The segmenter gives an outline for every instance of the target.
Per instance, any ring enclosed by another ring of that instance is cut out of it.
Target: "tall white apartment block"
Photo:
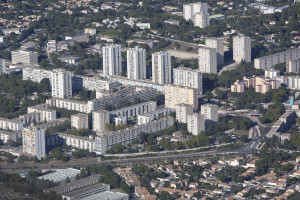
[[[194,135],[197,135],[201,133],[201,131],[205,131],[205,119],[204,115],[202,115],[198,113],[193,113],[195,114],[187,115],[187,127],[188,131]]]
[[[194,25],[195,26],[202,28],[204,28],[210,25],[210,17],[208,13],[200,12],[201,13],[197,13],[193,15],[193,19]]]
[[[153,54],[152,55],[152,80],[154,83],[163,84],[167,84],[171,83],[171,57],[169,53],[161,51],[162,52],[157,52]]]
[[[93,120],[93,130],[96,131],[105,131],[105,124],[110,123],[110,116],[109,111],[105,110],[101,110],[93,112],[92,116]]]
[[[112,76],[121,75],[122,69],[122,62],[121,49],[121,45],[111,44],[113,45],[109,45],[102,47],[103,61],[103,74]]]
[[[0,76],[3,72],[4,74],[5,68],[5,60],[4,59],[0,59]]]
[[[286,72],[295,73],[299,73],[300,71],[300,56],[299,59],[294,60],[290,60],[286,62]]]
[[[207,104],[203,104],[205,105],[201,105],[201,115],[202,113],[205,117],[206,121],[211,122],[217,122],[218,120],[218,107],[217,105]]]
[[[233,37],[233,60],[238,63],[239,63],[244,60],[246,62],[251,62],[251,37],[243,36],[237,36]]]
[[[216,49],[217,57],[217,65],[220,65],[224,64],[224,43],[223,45],[224,39],[222,38],[207,38],[206,41],[206,46],[211,48],[215,48]]]
[[[135,80],[142,79],[146,79],[146,50],[141,48],[136,47],[127,50],[127,78]]]
[[[192,17],[197,13],[204,12],[202,13],[207,13],[208,11],[207,7],[207,3],[204,3],[199,2],[195,3],[187,4],[183,5],[183,16],[185,20],[189,20],[194,18]]]
[[[52,97],[67,98],[71,97],[72,95],[72,76],[71,72],[66,71],[62,69],[57,69],[53,70],[51,79],[52,87]]]
[[[198,50],[198,64],[200,72],[205,73],[217,73],[217,62],[216,49],[214,48],[200,47]]]
[[[20,63],[25,64],[38,64],[38,56],[37,52],[26,51],[22,50],[16,50],[18,51],[13,51],[11,52],[12,56],[12,64],[16,64]]]
[[[22,131],[23,151],[25,153],[29,154],[33,156],[37,156],[38,159],[40,159],[46,156],[45,137],[45,129],[40,128],[32,126],[23,129]]]
[[[173,70],[173,84],[176,85],[197,89],[199,97],[201,94],[202,96],[202,73],[198,70],[200,69],[194,70],[193,70],[190,68],[183,67],[179,67],[174,69]]]
[[[177,104],[176,107],[176,120],[181,123],[187,123],[187,116],[193,114],[193,106],[188,104],[180,103],[182,104]]]
[[[87,129],[89,128],[88,119],[88,114],[83,113],[79,113],[77,114],[71,115],[71,126],[74,127],[79,130],[80,129]]]

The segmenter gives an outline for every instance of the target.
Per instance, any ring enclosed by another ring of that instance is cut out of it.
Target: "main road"
[[[125,164],[137,162],[142,162],[159,161],[163,160],[182,159],[194,158],[203,157],[219,156],[232,155],[241,155],[250,154],[253,152],[244,150],[242,151],[224,151],[220,152],[216,151],[201,152],[191,153],[187,153],[172,155],[162,155],[149,157],[133,158],[120,159],[112,160],[97,161],[89,162],[68,162],[60,164],[35,164],[15,163],[3,165],[1,166],[1,170],[16,170],[37,169],[56,169],[74,167],[74,166],[79,167],[84,167],[89,165],[110,164]]]

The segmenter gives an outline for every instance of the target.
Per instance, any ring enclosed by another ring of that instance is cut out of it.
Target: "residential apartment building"
[[[243,36],[237,36],[233,37],[233,60],[238,63],[242,62],[243,61],[247,62],[251,62],[251,37]]]
[[[17,118],[14,119],[0,118],[0,129],[11,130],[15,131],[19,131],[23,129],[23,123],[21,119]]]
[[[77,136],[63,133],[57,133],[57,135],[60,139],[60,144],[65,144],[69,146],[75,147],[75,148],[87,150],[91,152],[95,151],[95,140],[94,138],[86,137]]]
[[[169,53],[160,51],[162,52],[157,52],[153,54],[152,55],[152,80],[154,83],[161,84],[167,84],[171,83],[171,57]]]
[[[170,84],[165,86],[165,106],[169,108],[176,109],[176,105],[182,103],[188,104],[193,106],[193,108],[198,108],[198,92],[194,89],[180,86],[170,85]]]
[[[201,114],[205,116],[205,120],[208,122],[218,122],[218,107],[217,105],[209,104],[205,104],[201,105]]]
[[[73,97],[72,96],[72,76],[71,72],[66,71],[62,69],[54,69],[52,73],[52,82],[51,80],[52,86],[52,97],[65,98]]]
[[[64,50],[68,50],[69,48],[67,43],[63,41],[49,40],[46,46],[46,51],[49,53],[55,53],[60,52]]]
[[[36,123],[37,122],[49,122],[57,120],[56,115],[56,110],[53,109],[49,109],[49,106],[46,104],[38,104],[38,105],[27,107],[27,114],[24,115],[27,115],[31,113],[37,113],[38,115],[39,116],[35,118]],[[28,124],[32,122],[33,121],[29,120],[30,122],[25,123]],[[22,117],[22,116],[23,115],[19,116]]]
[[[99,77],[82,77],[83,86],[86,90],[97,91],[105,90],[109,91],[117,89],[115,88],[120,85],[118,82],[112,81],[108,79],[104,79]]]
[[[173,84],[176,85],[193,88],[197,90],[198,92],[198,96],[202,95],[202,73],[198,70],[200,69],[194,70],[193,70],[190,68],[183,67],[180,67],[173,69]]]
[[[279,76],[280,76],[280,71],[278,70],[276,70],[272,68],[271,69],[265,70],[265,77],[268,78],[274,79],[275,78]]]
[[[197,13],[203,12],[201,13],[206,13],[208,12],[208,8],[207,3],[204,3],[198,2],[196,3],[192,3],[183,5],[183,16],[185,20],[192,20],[194,15]]]
[[[187,115],[187,127],[188,131],[194,135],[198,135],[203,131],[205,131],[205,116],[201,114],[197,113],[195,113]]]
[[[31,80],[31,81],[39,83],[45,78],[49,79],[50,83],[52,79],[52,71],[39,68],[40,67],[25,67],[27,68],[23,68],[23,80]]]
[[[298,76],[288,76],[290,77],[283,76],[279,76],[281,77],[277,77],[276,80],[280,82],[281,84],[285,84],[286,85],[288,89],[299,90],[300,88],[300,77]]]
[[[110,118],[119,117],[133,118],[139,116],[137,115],[142,115],[147,113],[156,111],[157,109],[157,103],[154,101],[149,101],[145,102],[136,104],[130,106],[115,110],[109,112]]]
[[[10,140],[16,142],[17,142],[19,138],[22,138],[22,131],[12,131],[0,130],[0,139],[3,143],[7,143]]]
[[[153,83],[152,81],[144,80],[133,80],[120,76],[116,76],[112,77],[109,77],[110,80],[115,81],[119,83],[124,85],[133,86],[149,88],[155,89],[159,92],[164,92],[164,85],[162,84]]]
[[[84,32],[86,34],[90,35],[91,36],[96,35],[96,29],[92,28],[86,28]]]
[[[36,52],[20,50],[16,50],[18,51],[13,51],[11,52],[12,56],[12,64],[19,64],[17,63],[27,64],[31,65],[38,64],[38,54]]]
[[[290,60],[286,62],[286,72],[291,73],[299,73],[300,71],[300,59],[295,59],[297,60]]]
[[[189,115],[193,114],[193,106],[188,104],[181,103],[176,105],[176,120],[181,123],[187,123],[187,115]]]
[[[254,59],[254,67],[257,69],[262,69],[264,70],[273,68],[276,64],[278,64],[290,61],[291,60],[299,59],[300,57],[300,47],[295,47],[297,48],[291,48],[285,51],[269,55]]]
[[[89,128],[88,115],[89,114],[79,113],[77,114],[71,115],[71,126],[74,127],[79,130],[80,129],[87,129]]]
[[[141,79],[146,79],[146,50],[141,48],[136,47],[127,50],[127,78],[130,79],[136,80]]]
[[[171,111],[172,113],[172,109],[164,107],[160,108],[157,109],[157,110],[143,114],[138,115],[138,125],[139,125],[151,122],[152,121],[157,120],[163,118],[164,118],[170,114]]]
[[[223,65],[224,63],[224,39],[222,38],[207,38],[205,42],[206,42],[206,46],[210,48],[214,48],[216,49],[217,57],[217,65],[220,66],[218,65]]]
[[[99,179],[99,175],[98,174],[94,174],[84,178],[81,178],[77,180],[76,179],[71,182],[68,183],[62,182],[58,185],[45,190],[47,193],[52,191],[59,195],[70,192],[76,190],[86,187],[90,185],[94,185],[94,184],[98,183]]]
[[[54,106],[60,108],[65,108],[69,110],[73,110],[81,112],[88,113],[93,110],[88,109],[88,105],[87,102],[79,101],[68,99],[54,97],[46,100],[46,104],[50,106]]]
[[[236,80],[232,86],[231,84],[231,92],[243,93],[245,89],[245,86],[243,81],[237,80],[237,82]]]
[[[136,101],[137,99],[143,101],[147,101],[151,98],[156,96],[157,94],[157,90],[149,88],[134,88],[134,89],[124,93],[114,93],[108,96],[105,96],[101,98],[91,100],[87,102],[79,101],[68,99],[58,98],[56,97],[49,99],[46,100],[46,104],[50,105],[51,106],[55,106],[61,108],[65,108],[69,110],[75,110],[81,112],[88,113],[92,111],[100,110],[104,109],[106,105],[111,105],[109,106],[117,107],[126,99],[127,101],[132,103]]]
[[[208,13],[200,12],[201,13],[197,13],[193,15],[193,18],[194,26],[202,28],[204,28],[210,25],[210,17]]]
[[[34,127],[33,123],[31,126],[22,130],[22,135],[23,151],[24,153],[29,154],[33,156],[35,156],[39,159],[40,159],[46,156],[45,134],[45,129],[41,128],[40,126]]]
[[[97,110],[99,111],[95,111],[92,113],[93,123],[93,129],[94,131],[98,131],[102,132],[105,131],[105,126],[106,124],[110,124],[110,116],[109,111],[105,110]]]
[[[245,88],[253,87],[254,88],[256,92],[263,93],[265,93],[273,89],[278,89],[281,85],[280,81],[279,81],[275,79],[263,77],[257,76],[254,76],[250,77],[244,77],[242,82],[241,80],[240,83],[243,83]],[[237,91],[238,93],[238,90]]]
[[[112,76],[121,75],[122,69],[122,64],[121,49],[121,45],[120,45],[113,44],[109,45],[102,47],[103,61],[103,74],[106,75]]]
[[[124,145],[138,138],[140,133],[152,133],[167,129],[168,128],[174,124],[174,119],[169,117],[167,118],[161,119],[137,126],[129,127],[129,128],[118,131],[113,132],[109,132],[101,134],[95,138],[95,144],[96,148],[95,151],[99,153],[103,154],[114,145],[118,143],[122,143]]]
[[[0,59],[0,76],[3,72],[4,74],[5,68],[5,60],[4,59]]]
[[[217,58],[216,49],[214,48],[200,47],[198,50],[198,64],[200,72],[205,73],[217,73]]]

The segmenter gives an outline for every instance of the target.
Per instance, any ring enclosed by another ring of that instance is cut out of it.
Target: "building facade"
[[[300,71],[300,59],[295,59],[297,60],[291,60],[286,62],[286,72],[293,73],[299,73]]]
[[[0,59],[0,76],[3,72],[4,74],[5,68],[5,60],[4,59]]]
[[[244,82],[242,81],[237,80],[237,82],[236,80],[232,86],[231,84],[231,92],[243,93],[245,88]]]
[[[117,82],[115,82],[108,79],[103,79],[99,77],[82,77],[83,87],[87,90],[95,91],[108,90],[114,90],[117,86],[121,85]]]
[[[138,125],[129,128],[118,131],[104,133],[97,136],[95,139],[96,152],[103,154],[114,145],[118,143],[122,143],[124,145],[138,138],[140,133],[151,133],[160,131],[168,128],[174,124],[174,119],[169,117],[167,118],[161,119],[137,126]]]
[[[206,42],[206,46],[208,46],[210,48],[214,48],[216,49],[217,57],[217,65],[220,66],[218,65],[223,65],[224,63],[224,39],[222,38],[207,38],[205,42]]]
[[[58,41],[54,40],[49,40],[47,44],[46,51],[49,53],[53,53],[60,52],[64,50],[68,50],[69,48],[67,43],[63,41],[56,42]]]
[[[154,111],[143,114],[138,115],[138,125],[148,123],[152,121],[157,120],[164,118],[170,114],[171,111],[172,113],[172,109],[164,107],[162,108],[160,108]]]
[[[192,113],[194,114],[187,115],[187,127],[188,131],[194,135],[198,135],[203,131],[205,131],[205,116],[198,113]]]
[[[268,70],[265,70],[265,77],[268,78],[274,79],[275,78],[278,76],[280,76],[280,71],[278,70],[276,70],[272,68]]]
[[[205,120],[209,122],[218,122],[218,107],[217,105],[209,104],[203,104],[205,105],[201,105],[201,114],[205,116]]]
[[[198,96],[202,95],[202,73],[198,70],[193,70],[190,68],[182,67],[177,68],[173,69],[173,84],[176,85],[193,88],[197,90],[198,92]]]
[[[191,88],[184,87],[180,86],[170,85],[166,85],[165,88],[165,106],[169,108],[176,109],[176,105],[179,104],[183,103],[188,104],[193,106],[193,108],[198,108],[198,93],[195,89]]]
[[[171,57],[169,53],[160,51],[162,52],[157,52],[153,54],[152,55],[152,80],[154,83],[161,84],[167,84],[171,83]]]
[[[38,54],[35,52],[20,50],[16,50],[18,51],[13,51],[11,52],[12,56],[12,64],[19,64],[17,63],[27,64],[31,65],[38,64]]]
[[[72,76],[71,72],[66,71],[62,69],[54,69],[52,73],[52,82],[51,80],[52,86],[52,97],[67,98],[72,97]]]
[[[200,47],[198,50],[198,64],[200,72],[205,73],[217,73],[217,60],[216,49],[214,48]]]
[[[300,47],[295,47],[297,48],[291,48],[285,51],[269,55],[254,59],[254,67],[257,69],[262,69],[264,70],[273,68],[276,64],[278,64],[290,61],[291,60],[299,59],[300,57]]]
[[[193,114],[193,106],[188,104],[180,103],[182,104],[177,104],[176,107],[176,120],[181,123],[187,123],[187,115],[189,115]]]
[[[52,80],[52,71],[38,68],[39,67],[27,67],[23,69],[23,80],[30,80],[34,82],[38,82],[39,83],[45,78],[49,79],[50,83]]]
[[[31,126],[23,129],[22,132],[23,152],[29,154],[33,156],[35,156],[39,159],[40,159],[46,156],[45,134],[45,129],[44,129],[40,127],[34,127],[33,125]]]
[[[102,132],[105,131],[105,126],[106,124],[110,124],[110,116],[109,111],[105,110],[100,110],[98,111],[94,111],[92,115],[93,119],[93,130],[96,131]]]
[[[237,36],[233,37],[233,60],[238,63],[242,62],[243,61],[247,62],[251,62],[251,38],[246,36]]]
[[[80,129],[88,129],[89,127],[88,118],[88,114],[80,113],[72,115],[71,116],[71,126],[74,127],[79,130]]]
[[[195,3],[187,4],[183,5],[183,16],[185,20],[192,20],[194,15],[197,13],[204,12],[202,13],[206,13],[208,12],[208,8],[207,3],[204,3],[199,2]]]
[[[103,74],[106,75],[114,76],[117,75],[121,75],[122,69],[122,62],[121,49],[121,45],[111,44],[113,45],[109,45],[102,47],[103,61]]]
[[[141,48],[136,47],[127,50],[127,78],[130,79],[136,80],[141,79],[146,79],[146,50]]]
[[[204,28],[210,25],[210,17],[208,13],[200,12],[201,13],[197,13],[193,15],[193,18],[194,26],[202,28]]]

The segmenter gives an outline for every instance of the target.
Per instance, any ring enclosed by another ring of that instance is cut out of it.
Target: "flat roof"
[[[71,168],[66,168],[68,169],[59,169],[55,172],[38,177],[38,179],[43,179],[47,180],[52,181],[55,183],[61,182],[67,179],[67,177],[71,179],[76,177],[76,175],[80,173],[80,170],[75,169]]]
[[[104,192],[103,192],[89,196],[81,199],[82,200],[111,200],[123,198],[129,198],[129,195],[127,194],[122,193],[118,192],[114,192],[106,191]]]
[[[65,197],[73,197],[78,198],[75,196],[80,195],[82,195],[82,193],[89,192],[91,192],[95,190],[96,189],[100,188],[104,188],[109,187],[105,190],[109,189],[108,190],[110,189],[110,185],[108,184],[100,183],[96,183],[98,184],[91,185],[87,187],[86,187],[76,190],[70,192],[62,195]]]
[[[214,19],[215,18],[219,18],[224,17],[226,16],[221,14],[217,14],[215,15],[211,15],[210,18]]]
[[[98,180],[100,176],[99,174],[94,174],[96,175],[93,175],[83,178],[76,180],[77,179],[73,180],[70,180],[72,181],[68,183],[62,182],[57,186],[47,189],[47,191],[58,191],[66,187],[72,187],[79,184],[80,186],[83,183],[91,181],[96,179],[97,180]]]

